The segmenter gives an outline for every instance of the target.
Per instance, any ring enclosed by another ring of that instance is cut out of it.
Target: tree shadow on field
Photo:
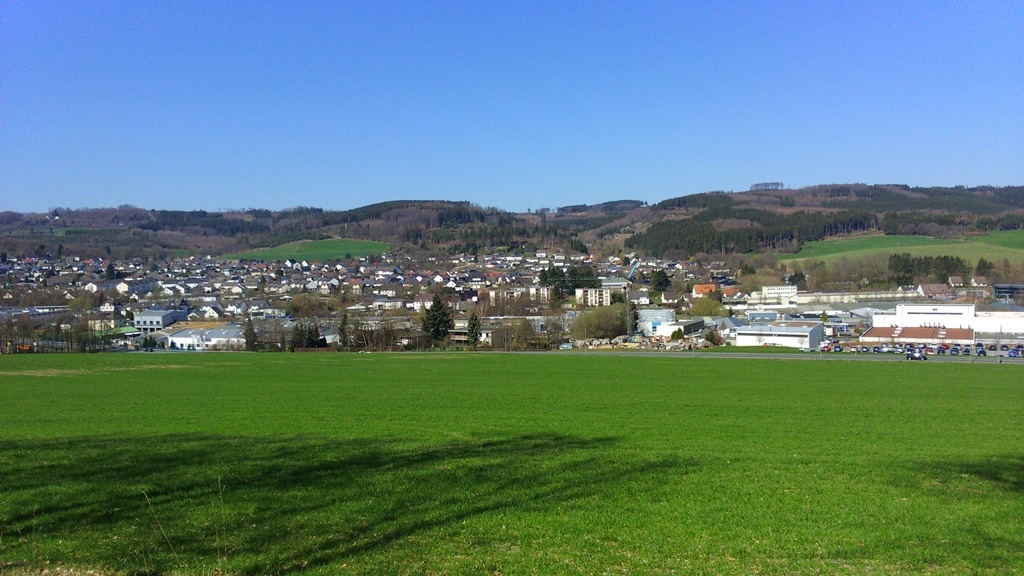
[[[552,509],[585,499],[656,484],[669,470],[688,472],[695,463],[675,460],[642,461],[622,459],[614,449],[616,438],[582,438],[551,433],[452,441],[441,445],[373,439],[335,440],[300,437],[266,438],[234,436],[182,435],[144,437],[107,436],[56,440],[0,440],[0,557],[34,566],[49,560],[75,565],[110,568],[130,573],[202,572],[215,568],[241,573],[292,573],[350,561],[362,554],[408,545],[424,532],[457,533],[463,521],[491,513]]]
[[[958,478],[971,478],[985,481],[999,490],[1020,493],[1024,493],[1024,456],[998,456],[980,460],[962,460],[924,463],[920,467],[926,474],[939,481],[947,484]]]
[[[955,566],[967,562],[972,568],[997,573],[1019,573],[1024,567],[1024,533],[1021,529],[1020,514],[1024,506],[1020,497],[1024,491],[1024,457],[1015,455],[998,455],[985,458],[913,462],[906,471],[897,475],[894,483],[906,493],[920,493],[938,504],[949,517],[925,519],[914,527],[917,534],[913,536],[917,550],[934,564]],[[945,523],[955,518],[956,530],[951,530]]]

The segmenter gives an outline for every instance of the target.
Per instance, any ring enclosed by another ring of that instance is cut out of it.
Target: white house
[[[651,304],[649,291],[644,290],[636,290],[627,292],[627,297],[631,303],[641,306],[647,306]]]

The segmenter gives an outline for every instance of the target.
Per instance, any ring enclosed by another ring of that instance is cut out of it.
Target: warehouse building
[[[801,349],[814,350],[818,349],[824,340],[824,326],[822,322],[797,321],[779,321],[781,322],[760,323],[739,327],[736,331],[736,346],[783,346]]]

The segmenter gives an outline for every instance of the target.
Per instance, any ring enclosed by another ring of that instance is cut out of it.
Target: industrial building
[[[824,324],[820,322],[798,321],[779,321],[781,322],[760,323],[743,326],[736,329],[736,346],[781,346],[811,350],[818,349],[824,340]]]
[[[1024,312],[977,312],[974,304],[898,304],[894,312],[875,312],[872,318],[872,328],[861,337],[861,341],[868,343],[910,343],[967,344],[975,342],[994,343],[998,341],[1024,341]]]

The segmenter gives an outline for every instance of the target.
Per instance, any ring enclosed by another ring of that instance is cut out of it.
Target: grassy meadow
[[[0,364],[0,572],[23,573],[61,565],[113,574],[622,574],[1010,574],[1024,569],[1024,365],[930,363],[560,354],[168,354],[2,356]]]
[[[939,239],[922,236],[886,236],[880,235],[830,239],[805,243],[798,254],[787,254],[778,256],[783,261],[817,260],[828,263],[841,258],[852,259],[875,257],[886,257],[895,253],[909,253],[914,256],[936,256],[945,255],[961,257],[973,264],[983,257],[990,261],[1008,259],[1016,264],[1024,261],[1024,231],[1004,231],[964,239]]]
[[[293,259],[299,261],[305,260],[313,262],[321,262],[344,259],[348,254],[357,257],[378,254],[384,251],[389,247],[386,243],[344,238],[333,238],[322,240],[309,240],[290,243],[279,246],[226,256],[227,258],[243,259],[282,260]]]

